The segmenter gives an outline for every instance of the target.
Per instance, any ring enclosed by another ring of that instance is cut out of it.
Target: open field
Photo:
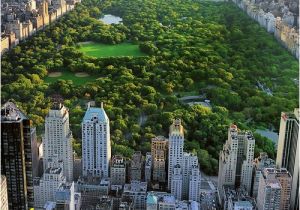
[[[60,79],[65,80],[72,80],[75,85],[81,85],[87,83],[85,82],[93,81],[94,79],[93,77],[88,74],[84,72],[72,73],[74,72],[67,71],[63,71],[61,72],[53,72],[49,73],[47,77],[45,78],[45,82],[48,83],[53,83]]]
[[[123,43],[114,45],[110,45],[92,42],[83,42],[85,43],[80,43],[80,48],[79,50],[89,56],[98,57],[96,58],[107,57],[113,57],[132,56],[144,56],[145,54],[140,51],[139,46],[131,43]]]

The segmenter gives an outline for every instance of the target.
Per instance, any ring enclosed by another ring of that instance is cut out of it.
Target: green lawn
[[[60,79],[65,80],[72,80],[74,85],[81,85],[91,81],[94,81],[95,79],[95,78],[91,76],[83,77],[79,77],[75,76],[75,73],[68,71],[62,71],[62,75],[58,77],[51,77],[47,76],[44,80],[45,83],[53,83]]]
[[[138,45],[130,43],[124,43],[113,45],[104,44],[92,42],[87,42],[89,43],[81,43],[80,46],[80,51],[86,54],[86,55],[100,58],[101,57],[112,57],[131,56],[143,56],[147,55],[143,53],[140,50]]]

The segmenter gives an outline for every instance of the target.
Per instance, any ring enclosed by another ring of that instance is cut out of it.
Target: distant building
[[[198,163],[198,159],[197,155],[190,153],[186,153],[185,151],[183,156],[182,171],[182,179],[183,177],[182,184],[182,198],[183,200],[187,200],[189,199],[189,195],[190,177],[191,173],[194,167],[197,167],[198,172],[199,170]],[[199,182],[200,184],[200,180],[198,180]],[[198,201],[198,198],[197,200],[194,201]]]
[[[189,180],[189,193],[188,200],[190,200],[200,202],[201,178],[199,169],[198,165],[193,165],[190,171]]]
[[[239,131],[236,125],[231,125],[228,132],[228,138],[226,142],[223,147],[223,149],[220,153],[219,158],[219,169],[218,186],[222,198],[223,193],[222,190],[224,185],[232,185],[238,187],[242,186],[246,188],[247,191],[250,195],[251,189],[253,164],[255,141],[254,137],[250,131]]]
[[[169,132],[169,142],[168,161],[168,189],[171,190],[172,176],[173,171],[174,173],[174,167],[179,164],[180,167],[183,162],[183,155],[184,135],[184,130],[182,125],[181,124],[181,120],[177,119],[176,119],[170,127]]]
[[[257,199],[257,206],[258,210],[288,210],[290,206],[289,205],[291,189],[291,183],[292,179],[291,176],[286,169],[277,170],[274,168],[265,168],[263,172],[260,177],[258,194]]]
[[[12,102],[6,102],[1,109],[1,174],[6,176],[8,196],[8,201],[9,209],[16,210],[33,207],[34,203],[33,181],[32,166],[32,156],[31,151],[32,143],[31,136],[32,138],[31,122]]]
[[[237,189],[233,186],[229,186],[225,185],[223,186],[224,198],[223,209],[226,210],[255,210],[256,208],[256,204],[254,200],[254,199],[249,196],[247,191],[243,188],[239,188]]]
[[[83,176],[108,177],[109,177],[109,165],[111,158],[111,149],[110,132],[109,119],[107,116],[102,103],[100,108],[88,107],[82,122],[82,158],[83,172]]]
[[[99,198],[104,195],[106,195],[106,186],[104,186],[101,184],[101,180],[98,178],[88,177],[88,179],[85,177],[84,179],[82,178],[77,181],[76,186],[76,190],[79,194],[80,192],[81,202],[81,209],[95,209],[95,208],[99,202]]]
[[[145,180],[148,184],[151,180],[152,168],[152,157],[151,153],[147,152],[146,154],[145,161],[145,167],[144,171],[145,175],[144,174]]]
[[[49,166],[45,171],[41,179],[37,177],[35,178],[34,183],[34,197],[35,207],[38,208],[43,208],[45,204],[49,201],[55,202],[55,193],[59,186],[66,183],[66,178],[63,173],[62,162],[58,162],[58,158],[56,157],[52,161],[48,160],[48,166]]]
[[[126,180],[126,165],[123,157],[119,155],[117,155],[112,158],[111,169],[110,168],[111,174],[110,172],[111,178],[111,185],[119,185],[123,186],[125,184]]]
[[[132,199],[133,205],[133,209],[139,210],[143,210],[146,209],[146,205],[147,189],[147,183],[145,182],[133,181],[129,184],[125,184],[124,187],[122,198],[126,198],[127,197]]]
[[[3,210],[8,210],[8,201],[7,190],[7,186],[6,177],[2,175],[1,174],[0,187],[0,209]]]
[[[153,167],[153,176],[152,180],[155,181],[162,182],[166,182],[167,172],[166,173],[166,168],[168,153],[168,141],[165,137],[161,136],[156,136],[158,137],[152,138],[151,145],[151,151]]]
[[[276,164],[277,168],[286,168],[290,173],[293,178],[292,184],[291,201],[291,210],[298,210],[299,208],[299,160],[300,152],[299,154],[300,149],[299,138],[299,109],[295,109],[293,113],[281,113],[281,117],[279,133]]]
[[[76,200],[77,208],[75,209],[75,193],[74,182],[73,182],[69,184],[61,184],[57,190],[56,189],[55,195],[56,209],[60,209],[76,210],[80,210],[80,193],[77,193]]]
[[[177,200],[182,200],[182,196],[183,180],[182,169],[180,164],[178,164],[174,166],[173,171],[171,182],[171,194],[173,194]]]
[[[63,161],[63,173],[66,177],[68,181],[73,181],[73,158],[72,139],[73,141],[72,133],[69,126],[69,112],[67,108],[60,103],[54,102],[45,120],[45,135],[43,139],[43,149],[44,149],[43,153],[44,157],[43,162],[44,166],[44,170],[46,170],[48,166],[48,162],[53,156],[57,155],[59,160]]]
[[[259,157],[254,159],[253,164],[254,165],[253,170],[253,179],[252,188],[252,192],[251,196],[255,198],[257,197],[258,189],[259,184],[260,176],[265,168],[271,168],[275,167],[275,161],[272,159],[268,158],[268,157],[267,153],[263,152],[261,152]]]
[[[78,157],[74,157],[73,170],[73,178],[76,182],[81,175],[82,177],[82,159]]]
[[[141,181],[142,179],[142,174],[143,170],[144,162],[142,155],[140,151],[135,151],[133,155],[131,160],[130,169],[130,180],[134,180]]]
[[[195,201],[180,201],[176,200],[174,196],[171,194],[164,192],[153,191],[147,193],[146,205],[146,209],[149,210],[170,210],[174,209],[179,210],[200,210],[200,203],[199,203]]]

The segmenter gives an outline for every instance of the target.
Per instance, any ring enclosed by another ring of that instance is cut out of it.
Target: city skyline
[[[275,2],[243,0],[222,1],[142,0],[3,0],[1,5],[1,173],[0,208],[4,210],[93,210],[257,210],[299,210],[299,119],[299,15],[299,2],[294,0],[279,0]]]

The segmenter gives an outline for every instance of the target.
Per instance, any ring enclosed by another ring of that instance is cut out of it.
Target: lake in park
[[[98,19],[104,22],[106,24],[118,24],[122,22],[122,18],[120,17],[108,14],[106,15],[103,16],[105,17]]]
[[[268,138],[274,142],[276,147],[277,147],[278,140],[278,136],[279,137],[277,133],[273,131],[267,129],[263,130],[262,129],[258,129],[257,128],[256,133],[259,133],[260,135]]]

